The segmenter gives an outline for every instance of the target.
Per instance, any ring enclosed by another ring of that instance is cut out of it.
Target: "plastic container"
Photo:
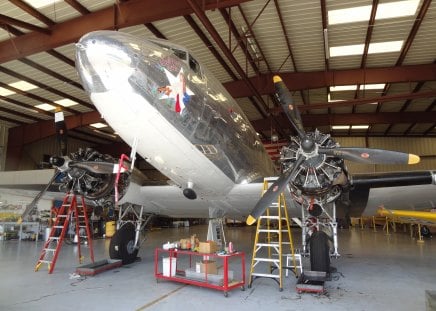
[[[115,234],[116,230],[116,222],[114,221],[107,221],[105,227],[105,234],[106,238],[110,238]]]
[[[163,259],[162,257],[163,265],[163,276],[170,277],[174,277],[176,273],[176,258],[171,257],[164,257]],[[171,270],[171,275],[170,273]],[[170,260],[171,258],[171,262]]]

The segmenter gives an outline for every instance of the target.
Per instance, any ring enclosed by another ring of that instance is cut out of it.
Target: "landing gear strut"
[[[302,228],[302,232],[303,254],[310,256],[311,268],[312,271],[322,271],[328,273],[330,272],[330,257],[339,257],[338,248],[336,212],[336,207],[334,202],[332,202],[331,207],[326,208],[325,205],[318,202],[317,206],[323,210],[315,217],[309,213],[311,211],[302,204],[302,220],[301,224]],[[333,244],[333,253],[330,252],[330,245]]]
[[[154,216],[153,214],[145,214],[143,206],[141,206],[130,204],[120,205],[119,215],[119,219],[117,223],[117,230],[111,240],[109,248],[109,254],[111,259],[121,259],[123,264],[129,264],[135,261],[140,247],[140,234],[141,232]]]

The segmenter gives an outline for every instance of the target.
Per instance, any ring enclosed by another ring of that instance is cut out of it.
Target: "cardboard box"
[[[199,252],[202,253],[215,253],[217,250],[217,246],[216,242],[212,241],[209,241],[205,242],[200,242],[199,245]]]
[[[217,268],[216,261],[206,260],[202,260],[200,263],[200,273],[206,273],[207,270],[207,274],[218,274],[218,272]]]

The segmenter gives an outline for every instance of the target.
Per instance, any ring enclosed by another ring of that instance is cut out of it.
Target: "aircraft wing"
[[[436,225],[436,211],[429,211],[399,210],[395,210],[380,208],[378,212],[380,216],[385,216],[391,218],[400,220],[406,222],[427,225]]]
[[[227,216],[245,221],[245,219],[260,198],[263,188],[263,183],[251,183],[247,184],[237,184],[232,189],[225,197],[221,196],[213,197],[202,197],[195,200],[189,200],[184,197],[180,188],[176,186],[167,185],[163,186],[147,186],[131,185],[128,191],[120,203],[128,202],[145,206],[147,212],[174,217],[200,217],[202,218]],[[290,196],[288,192],[287,198],[288,206],[293,206],[290,200]],[[295,209],[295,215],[300,214],[299,210]]]
[[[360,215],[369,216],[376,215],[379,208],[383,206],[388,209],[421,210],[427,209],[436,206],[436,173],[433,171],[409,171],[407,172],[399,172],[360,174],[353,175],[352,182],[352,188],[349,194],[349,198],[351,202],[350,213],[350,217],[359,217]]]

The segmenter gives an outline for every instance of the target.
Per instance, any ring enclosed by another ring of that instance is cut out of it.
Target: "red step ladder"
[[[77,237],[77,242],[79,261],[81,264],[84,258],[81,254],[81,240],[85,238],[88,244],[90,257],[91,261],[94,263],[94,258],[92,242],[92,237],[89,224],[89,220],[87,214],[87,208],[83,196],[80,196],[79,202],[76,194],[68,193],[64,197],[62,205],[59,209],[54,223],[52,227],[48,238],[44,245],[37,263],[35,267],[35,272],[38,271],[42,264],[44,263],[48,264],[48,272],[50,275],[53,271],[63,242],[69,226],[70,220],[74,218],[75,224],[75,233]],[[87,234],[83,236],[83,228]]]

